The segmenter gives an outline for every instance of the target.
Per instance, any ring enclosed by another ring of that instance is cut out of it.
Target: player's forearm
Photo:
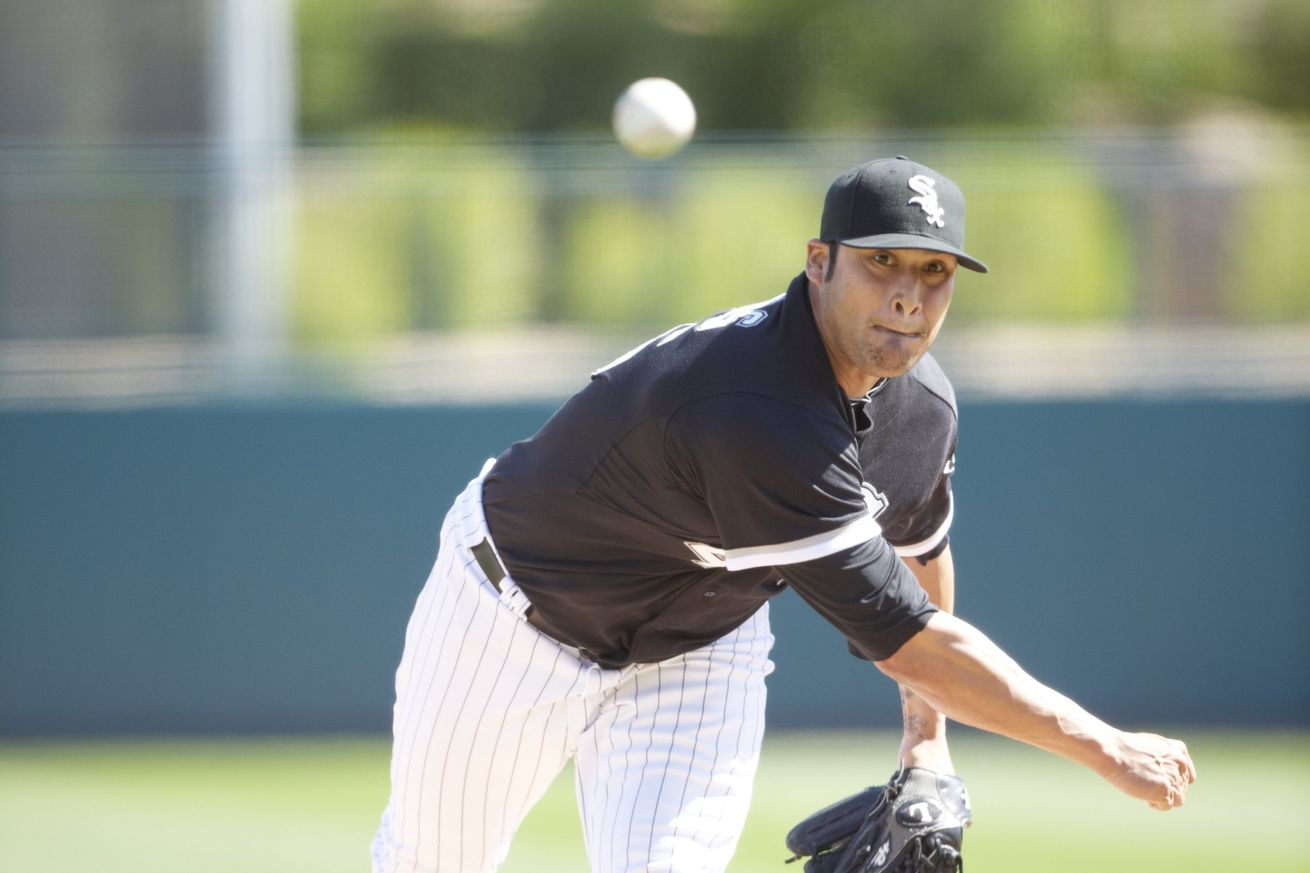
[[[898,764],[903,767],[919,767],[945,773],[954,773],[955,769],[947,740],[946,718],[929,705],[927,701],[915,694],[906,685],[900,685],[903,715],[903,733],[898,752]]]
[[[906,767],[923,767],[941,772],[954,772],[946,735],[946,717],[940,713],[924,698],[903,684],[899,686],[903,716],[903,735],[899,750],[899,762]],[[948,545],[939,555],[923,563],[915,558],[904,559],[904,563],[911,571],[932,602],[945,612],[953,612],[955,593],[953,558]]]
[[[1116,731],[1064,696],[1035,680],[976,628],[945,613],[937,613],[927,628],[909,641],[895,656],[878,663],[879,667],[938,712],[963,723],[1015,739],[1075,761],[1105,776],[1115,765],[1113,750]]]

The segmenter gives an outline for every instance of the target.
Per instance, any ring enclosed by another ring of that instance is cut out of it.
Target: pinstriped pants
[[[508,577],[497,592],[468,551],[486,536],[479,475],[456,501],[443,525],[439,555],[410,619],[396,680],[390,798],[372,847],[374,873],[469,873],[495,870],[507,855],[516,828],[571,757],[575,761],[576,793],[592,873],[652,871],[712,873],[725,869],[735,849],[747,813],[763,730],[766,675],[773,669],[767,605],[741,627],[708,646],[659,663],[607,670],[536,630],[521,617],[526,602]]]

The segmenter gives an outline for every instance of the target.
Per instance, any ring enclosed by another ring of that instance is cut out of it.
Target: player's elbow
[[[934,684],[943,674],[943,659],[956,640],[959,622],[947,613],[937,612],[930,618],[925,627],[908,640],[891,656],[875,661],[875,665],[886,675],[900,684],[916,687]]]
[[[903,685],[912,684],[920,674],[921,665],[919,659],[906,653],[908,642],[890,656],[874,662],[875,666],[884,674],[896,682]]]

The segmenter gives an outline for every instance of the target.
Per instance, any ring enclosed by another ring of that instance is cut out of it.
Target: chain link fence
[[[968,362],[954,370],[963,390],[998,395],[1135,391],[1310,393],[1310,250],[1302,241],[1310,214],[1310,130],[1235,116],[1215,116],[1185,128],[1012,133],[883,131],[863,136],[703,135],[677,158],[640,162],[603,136],[436,138],[425,135],[263,147],[240,167],[230,151],[195,145],[0,147],[0,403],[165,403],[216,395],[312,394],[407,402],[561,394],[615,353],[650,333],[733,305],[774,296],[800,268],[827,184],[841,169],[876,155],[907,154],[956,178],[969,197],[969,247],[993,267],[991,275],[961,277],[939,355]]]

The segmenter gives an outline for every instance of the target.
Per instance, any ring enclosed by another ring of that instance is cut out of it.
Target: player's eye
[[[872,255],[872,260],[877,263],[884,265],[889,265],[893,264],[895,260],[893,255],[889,252],[885,251],[875,251]]]
[[[932,273],[941,273],[946,272],[946,265],[941,260],[934,260],[925,265],[925,271]]]

